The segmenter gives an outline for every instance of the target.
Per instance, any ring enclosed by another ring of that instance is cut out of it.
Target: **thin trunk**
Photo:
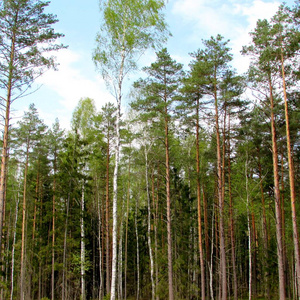
[[[170,184],[170,172],[169,151],[169,146],[168,125],[168,116],[166,116],[165,119],[165,142],[166,164],[166,183],[167,205],[167,232],[168,254],[168,272],[169,300],[174,300],[173,287],[173,274],[172,253],[172,236],[171,215],[171,205]],[[166,115],[167,113],[167,108],[166,110]]]
[[[64,236],[63,257],[63,261],[62,288],[62,300],[66,300],[67,296],[67,278],[66,274],[67,270],[66,271],[67,259],[66,255],[67,253],[67,242],[68,224],[70,205],[70,201],[72,186],[72,182],[73,178],[70,178],[69,181],[68,194],[66,204],[66,208],[65,227]],[[71,172],[73,175],[74,170],[75,156],[77,145],[77,132],[75,136],[73,154],[71,166]]]
[[[260,152],[259,148],[257,148],[258,154],[258,160],[259,178],[261,194],[262,207],[263,217],[263,231],[264,251],[264,264],[265,270],[264,275],[266,290],[267,298],[270,299],[270,290],[269,277],[269,273],[268,268],[269,270],[268,259],[269,261],[268,254],[268,232],[266,215],[265,204],[265,200],[263,186],[262,176],[262,172],[260,158]]]
[[[148,212],[147,224],[148,242],[149,251],[150,265],[150,273],[152,292],[152,300],[156,299],[155,298],[155,293],[154,274],[154,267],[152,250],[151,233],[151,207],[149,189],[148,170],[148,153],[146,147],[145,148],[145,169],[146,189],[147,198]]]
[[[12,252],[11,269],[11,287],[10,296],[10,300],[13,300],[14,284],[14,276],[15,256],[16,237],[16,231],[18,218],[19,200],[19,191],[17,196],[16,203],[16,210],[14,226],[14,232],[13,239]]]
[[[218,185],[218,196],[219,204],[218,202],[219,210],[219,224],[220,246],[220,265],[221,287],[221,300],[227,300],[227,289],[226,266],[226,256],[225,245],[224,222],[224,202],[222,188],[222,170],[221,147],[220,140],[219,119],[218,102],[216,86],[215,84],[214,88],[215,110],[215,123],[216,127],[217,149],[217,163]]]
[[[122,87],[125,58],[125,51],[126,50],[122,49],[121,58],[121,62],[119,75],[118,82],[117,107],[116,126],[116,138],[115,159],[115,163],[113,179],[113,218],[112,241],[112,266],[111,289],[111,300],[115,300],[116,296],[116,288],[117,266],[117,209],[118,187],[118,170],[119,166],[120,146],[120,127],[121,109]]]
[[[198,214],[198,228],[199,256],[200,260],[201,280],[201,294],[202,300],[205,300],[206,296],[205,283],[205,272],[204,261],[203,252],[202,231],[201,210],[201,197],[200,176],[200,164],[199,143],[199,98],[197,98],[196,109],[196,116],[197,120],[196,121],[196,161],[197,183],[197,192]]]
[[[109,175],[110,155],[110,145],[109,130],[108,128],[107,139],[107,143],[106,172],[106,215],[105,213],[106,219],[106,269],[106,293],[109,294],[110,290],[110,249],[109,220]]]
[[[121,218],[121,219],[119,239],[119,251],[118,258],[119,256],[118,263],[118,299],[123,299],[123,291],[122,286],[123,282],[122,278],[123,270],[123,214]],[[124,211],[124,202],[123,200],[122,211]]]
[[[208,214],[207,201],[204,189],[204,185],[202,185],[202,193],[203,203],[204,217],[204,221],[205,239],[206,259],[206,264],[208,267],[209,263],[210,256],[209,239],[209,232],[208,225],[209,227],[208,220]],[[207,281],[206,285],[208,286],[209,282],[209,276],[207,276]],[[206,268],[206,273],[208,270],[208,268]]]
[[[27,183],[28,164],[29,160],[29,137],[27,137],[26,155],[25,168],[24,174],[23,195],[23,199],[22,220],[22,229],[21,250],[21,255],[20,284],[20,300],[24,300],[25,296],[25,233],[26,213],[26,203]]]
[[[212,300],[214,300],[213,280],[213,256],[214,242],[213,244],[214,236],[214,221],[215,205],[213,204],[212,221],[211,230],[212,234],[211,241],[211,248],[210,255],[211,253],[210,260],[210,264],[209,269],[210,277],[209,275],[210,281],[210,295]]]
[[[155,279],[156,295],[157,293],[156,298],[158,300],[159,298],[157,291],[159,282],[158,275],[158,248],[157,233],[158,215],[158,193],[157,193],[155,198],[155,194],[154,177],[154,171],[152,171],[152,189],[153,205],[153,209],[155,209],[154,220],[154,230],[155,256],[155,275],[156,273]],[[159,183],[157,183],[157,191],[159,187]],[[158,179],[157,182],[159,182]]]
[[[252,285],[253,289],[252,290],[253,297],[255,298],[257,294],[257,234],[256,230],[255,219],[253,203],[253,198],[251,201],[251,211],[252,229],[252,249],[253,257],[252,264],[253,268],[252,275],[253,273],[252,280],[253,284]]]
[[[35,236],[36,224],[37,208],[37,203],[39,196],[39,163],[40,163],[38,159],[37,177],[36,184],[36,193],[34,208],[33,225],[32,240],[34,243]]]
[[[128,250],[128,229],[129,211],[130,192],[130,171],[131,163],[130,158],[129,156],[128,165],[128,175],[127,190],[127,194],[126,213],[126,223],[125,242],[125,257],[124,276],[124,296],[125,300],[127,299],[127,264],[128,256],[127,258]]]
[[[230,131],[231,127],[230,122],[230,113],[229,111],[228,118],[228,182],[229,204],[230,232],[231,248],[231,256],[232,264],[233,272],[232,270],[233,278],[233,284],[234,300],[238,300],[238,288],[237,279],[236,260],[236,255],[235,250],[236,252],[235,239],[234,217],[233,200],[232,196],[231,175],[231,154]]]
[[[54,155],[53,171],[54,169],[53,186],[53,190],[52,209],[52,259],[51,278],[51,299],[54,300],[55,298],[55,285],[54,287],[55,281],[55,220],[56,216],[55,212],[56,208],[56,164],[56,152]]]
[[[274,110],[273,88],[272,86],[271,79],[269,76],[270,99],[271,121],[272,146],[273,167],[274,181],[274,191],[275,203],[276,225],[277,252],[278,262],[279,290],[279,294],[280,300],[286,300],[285,287],[284,265],[283,254],[283,244],[282,227],[280,199],[279,180],[278,159],[278,155],[276,134],[276,130]]]
[[[11,103],[11,99],[12,95],[14,70],[15,51],[16,33],[15,29],[11,38],[12,38],[10,55],[9,70],[7,88],[7,95],[5,109],[5,120],[3,138],[2,154],[1,163],[0,187],[0,261],[2,258],[2,236],[3,226],[5,214],[5,196],[6,192],[7,170],[8,159],[9,139],[10,115]],[[18,14],[17,13],[15,20],[16,22],[18,18]]]
[[[295,178],[294,170],[294,166],[292,154],[292,150],[290,134],[288,107],[286,89],[285,74],[284,63],[283,50],[281,47],[281,65],[282,69],[283,91],[284,95],[285,117],[286,125],[287,147],[288,154],[289,176],[290,189],[291,205],[292,216],[293,236],[294,249],[295,261],[295,266],[297,277],[297,288],[299,294],[300,292],[300,258],[299,239],[299,235],[297,227],[296,203],[296,198],[295,183],[294,176]]]
[[[85,185],[84,180],[82,186],[81,206],[80,228],[81,230],[81,300],[85,300],[86,299],[85,290],[85,243],[84,238],[85,240],[84,221],[84,216],[85,196]]]
[[[98,181],[99,180],[95,179],[96,183],[96,192],[98,211],[98,232],[99,252],[99,282],[100,280],[99,287],[99,300],[101,300],[103,297],[103,269],[102,271],[103,265],[103,244],[101,241],[101,232],[102,234],[102,241],[103,239],[103,234],[101,218],[101,207],[100,203],[99,190]]]
[[[249,197],[248,175],[248,154],[246,154],[245,169],[246,190],[246,199],[247,215],[247,219],[248,239],[248,243],[249,263],[249,276],[248,287],[249,295],[248,299],[251,300],[252,298],[252,240],[251,236],[252,234],[251,229],[250,222]]]
[[[135,224],[136,242],[136,254],[137,272],[137,285],[136,300],[139,300],[140,288],[140,269],[139,252],[139,243],[138,228],[137,221],[138,205],[138,201],[139,197],[137,197],[137,199],[135,209]]]

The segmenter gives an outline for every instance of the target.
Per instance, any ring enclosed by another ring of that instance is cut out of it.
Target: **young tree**
[[[164,6],[164,1],[160,0],[147,0],[143,1],[131,0],[109,0],[100,2],[103,15],[103,24],[100,32],[97,36],[96,40],[98,44],[94,52],[93,59],[96,65],[101,71],[103,77],[112,90],[117,103],[116,132],[116,139],[115,162],[113,182],[113,238],[111,294],[111,300],[115,299],[117,271],[116,273],[117,261],[117,195],[118,187],[117,183],[120,151],[120,128],[121,108],[122,92],[124,79],[126,75],[137,67],[136,61],[141,54],[150,47],[156,47],[161,41],[165,39],[166,25],[161,11]]]
[[[5,190],[6,182],[6,174],[8,159],[8,150],[10,115],[11,105],[13,101],[23,96],[30,87],[34,80],[43,73],[46,69],[55,67],[55,63],[53,57],[45,56],[46,53],[63,48],[63,46],[54,42],[63,35],[54,31],[52,27],[58,20],[53,14],[44,13],[45,8],[49,5],[49,1],[13,0],[3,0],[0,4],[0,88],[2,91],[0,96],[5,104],[5,119],[3,140],[1,165],[0,188],[0,248],[1,250],[3,220],[4,216]]]

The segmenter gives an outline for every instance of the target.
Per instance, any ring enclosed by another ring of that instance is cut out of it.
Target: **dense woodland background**
[[[300,156],[299,31],[300,13],[297,5],[292,8],[282,6],[272,20],[259,20],[252,35],[252,44],[240,49],[252,59],[248,74],[237,74],[230,64],[233,59],[226,38],[217,36],[205,41],[192,55],[187,71],[163,48],[157,51],[155,62],[144,68],[144,77],[133,84],[130,96],[130,105],[121,116],[120,131],[121,149],[118,169],[117,218],[117,264],[116,283],[117,299],[171,299],[171,290],[175,299],[300,299],[300,278],[298,241],[300,202]],[[109,299],[111,291],[113,242],[112,234],[113,222],[112,202],[115,159],[117,110],[116,103],[108,103],[98,112],[92,99],[85,98],[80,100],[74,112],[69,131],[61,129],[58,121],[49,129],[39,117],[38,109],[32,104],[19,122],[10,128],[8,161],[5,188],[1,258],[1,299]]]

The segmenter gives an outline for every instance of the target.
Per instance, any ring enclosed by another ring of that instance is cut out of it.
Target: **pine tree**
[[[170,56],[166,48],[157,53],[157,60],[148,67],[144,69],[148,74],[149,76],[148,80],[141,80],[135,83],[135,87],[140,91],[140,95],[136,102],[131,103],[131,106],[135,109],[144,112],[146,118],[155,117],[162,120],[164,125],[164,135],[165,155],[166,173],[165,177],[166,181],[167,220],[168,259],[169,300],[174,300],[173,273],[172,242],[171,206],[170,181],[170,170],[169,137],[169,125],[171,117],[172,105],[178,92],[178,81],[182,75],[182,65],[175,62]]]
[[[8,160],[10,113],[12,102],[24,95],[31,86],[35,79],[43,73],[47,69],[56,67],[53,57],[46,56],[46,53],[63,48],[62,45],[55,44],[55,41],[64,35],[55,32],[52,27],[58,20],[53,14],[46,14],[44,11],[50,2],[42,1],[16,0],[3,0],[0,4],[0,58],[1,62],[0,67],[0,86],[1,90],[5,91],[6,95],[1,97],[5,104],[5,120],[3,142],[1,168],[0,193],[0,248],[1,250],[3,221],[4,213],[6,175]]]

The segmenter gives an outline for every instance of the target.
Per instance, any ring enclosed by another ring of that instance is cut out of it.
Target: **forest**
[[[300,15],[299,0],[292,8],[283,3],[271,19],[258,20],[251,34],[251,42],[240,51],[251,60],[247,74],[238,74],[231,64],[234,59],[227,38],[219,35],[203,41],[198,50],[191,53],[188,69],[172,58],[165,45],[170,34],[163,13],[166,3],[161,0],[109,0],[100,2],[101,29],[95,38],[98,47],[91,49],[93,61],[116,100],[97,111],[95,101],[88,97],[80,99],[73,113],[70,130],[62,129],[58,119],[50,128],[40,117],[37,107],[32,103],[19,121],[11,125],[12,104],[27,94],[36,78],[57,65],[52,53],[68,47],[58,42],[64,38],[52,28],[58,20],[54,14],[44,12],[50,2],[41,0],[2,0],[0,4],[0,81],[2,117],[0,196],[0,299],[37,299],[41,300],[100,299],[161,299],[220,299],[300,299],[300,258],[299,243],[300,215],[300,95],[299,91]],[[123,105],[124,79],[138,67],[137,60],[147,49],[155,49],[155,61],[142,69],[144,75],[132,84],[127,107]]]

